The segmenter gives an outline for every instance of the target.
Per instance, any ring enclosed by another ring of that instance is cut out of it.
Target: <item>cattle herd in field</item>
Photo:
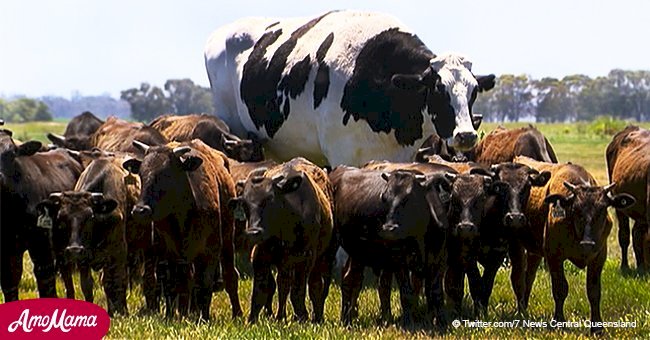
[[[162,302],[168,317],[191,314],[208,320],[213,292],[224,289],[229,296],[233,318],[242,315],[234,257],[238,251],[250,259],[254,274],[248,321],[257,322],[261,310],[285,319],[288,297],[296,320],[310,320],[306,302],[308,294],[314,322],[321,322],[334,270],[341,270],[341,322],[354,323],[365,267],[377,274],[382,319],[391,319],[390,294],[393,277],[398,282],[403,324],[426,321],[442,326],[460,315],[466,276],[476,314],[486,313],[497,272],[507,258],[511,265],[511,282],[519,312],[526,312],[539,263],[544,259],[550,271],[555,308],[553,319],[564,322],[563,306],[569,289],[562,264],[567,260],[588,271],[586,285],[592,321],[600,321],[601,274],[607,255],[607,238],[613,226],[606,207],[615,207],[620,223],[619,239],[624,250],[622,268],[628,268],[629,218],[634,220],[633,245],[639,271],[647,271],[650,258],[647,203],[650,132],[632,125],[615,136],[606,151],[610,184],[600,186],[586,169],[577,164],[559,162],[549,141],[533,126],[510,130],[499,127],[477,142],[480,116],[472,114],[471,106],[478,93],[494,87],[494,76],[474,77],[468,58],[452,55],[437,57],[394,18],[374,13],[340,11],[305,20],[245,19],[214,32],[206,49],[206,63],[219,115],[162,116],[147,124],[129,122],[110,117],[104,122],[87,111],[70,121],[63,136],[48,133],[49,147],[35,141],[18,142],[7,129],[0,130],[1,286],[5,301],[17,301],[24,251],[29,250],[40,297],[56,297],[55,278],[60,272],[68,298],[74,298],[73,272],[79,272],[84,299],[94,301],[91,270],[100,271],[109,314],[127,313],[126,291],[140,276],[148,312],[160,312]],[[333,266],[340,247],[349,255],[341,269]],[[427,313],[416,313],[419,295],[425,295]],[[277,291],[278,306],[274,312],[272,301]]]

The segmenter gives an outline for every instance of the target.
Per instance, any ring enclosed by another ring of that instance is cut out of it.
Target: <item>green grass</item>
[[[341,339],[380,338],[392,339],[438,337],[474,338],[580,338],[589,336],[588,328],[574,328],[561,330],[514,328],[450,328],[444,335],[425,330],[408,332],[395,325],[384,326],[377,323],[379,312],[379,302],[375,289],[364,289],[359,300],[359,319],[350,327],[342,327],[339,322],[341,292],[337,285],[333,285],[326,304],[326,320],[322,325],[302,324],[289,321],[280,323],[264,316],[255,326],[246,325],[243,318],[233,321],[230,317],[230,305],[225,292],[216,293],[213,298],[210,322],[198,324],[189,320],[166,320],[160,316],[139,316],[138,311],[145,305],[139,286],[129,292],[128,299],[131,316],[113,318],[108,338],[135,338],[206,339],[210,338],[251,339],[335,338]],[[618,339],[650,337],[650,292],[648,279],[622,275],[619,270],[620,256],[615,227],[608,239],[608,259],[603,272],[601,309],[604,321],[636,321],[636,328],[610,328],[605,331],[608,336]],[[550,140],[561,162],[569,161],[582,165],[590,171],[602,185],[607,183],[604,151],[611,138],[591,134],[580,124],[541,124],[537,126]],[[501,269],[498,273],[487,316],[484,321],[508,321],[525,318],[514,314],[516,306],[509,280],[509,269]],[[565,306],[565,315],[569,321],[589,320],[589,307],[585,289],[585,272],[567,262],[565,266],[569,285],[569,294]],[[527,320],[550,322],[554,308],[549,274],[546,270],[540,268],[532,293]],[[53,123],[41,124],[33,123],[24,125],[8,124],[7,128],[14,130],[20,139],[20,134],[45,141],[45,133],[51,131],[61,133],[65,125]],[[26,261],[23,279],[20,286],[21,298],[36,297],[37,293],[31,270],[31,262]],[[240,283],[240,297],[245,314],[248,310],[252,283],[251,279],[242,279]],[[96,283],[96,303],[106,308],[105,295]],[[393,315],[400,316],[397,291],[392,292]],[[465,311],[469,311],[471,304],[466,288]],[[497,124],[484,124],[481,129],[489,131]],[[58,279],[59,296],[63,296],[62,281]],[[77,278],[77,298],[82,299]],[[525,124],[505,124],[510,128]],[[635,263],[630,250],[629,259],[631,264]]]

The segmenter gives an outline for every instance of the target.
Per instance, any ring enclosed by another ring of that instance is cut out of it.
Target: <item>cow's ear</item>
[[[635,204],[636,203],[636,199],[631,195],[626,193],[622,193],[620,194],[614,195],[610,197],[608,195],[609,205],[617,209],[624,209],[629,207]]]
[[[45,136],[55,145],[61,147],[65,147],[67,146],[66,139],[64,136],[58,135],[51,133],[49,133]]]
[[[391,77],[391,81],[394,86],[400,89],[408,91],[413,91],[418,92],[426,90],[426,85],[422,76],[417,74],[396,74]]]
[[[551,173],[548,171],[543,171],[543,172],[536,174],[530,174],[531,185],[533,186],[540,187],[546,185],[548,181],[549,181],[551,177]]]
[[[141,164],[143,162],[139,160],[134,158],[132,158],[125,161],[124,161],[122,165],[124,169],[128,170],[130,173],[137,174],[139,173]]]
[[[489,74],[491,75],[483,76],[477,76],[476,78],[478,83],[478,87],[477,88],[479,92],[483,92],[491,90],[495,85],[496,84],[495,79],[495,75],[493,74]]]
[[[238,180],[235,184],[236,193],[237,195],[241,195],[243,193],[245,184],[245,180]]]
[[[93,210],[95,213],[102,214],[108,214],[110,213],[117,208],[118,204],[116,200],[108,198],[109,199],[104,199],[98,200],[95,202],[93,202]]]
[[[446,193],[451,193],[451,183],[449,179],[445,175],[441,174],[434,174],[426,181],[425,187],[429,190],[434,188],[440,193],[444,191]]]
[[[278,181],[274,181],[275,187],[282,193],[289,193],[297,190],[300,186],[303,180],[302,174],[296,174],[289,177],[285,177]]]
[[[40,150],[42,146],[42,143],[38,141],[29,141],[24,143],[17,147],[17,155],[20,156],[30,156],[34,154]]]
[[[189,172],[197,170],[203,162],[203,161],[200,157],[194,156],[188,156],[181,160],[182,168],[184,171],[188,171]]]
[[[51,217],[55,216],[59,206],[58,201],[54,201],[48,198],[48,199],[43,200],[37,204],[35,208],[37,213],[40,215],[47,215]]]

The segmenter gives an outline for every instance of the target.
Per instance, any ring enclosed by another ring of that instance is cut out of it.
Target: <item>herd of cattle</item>
[[[343,269],[341,319],[348,324],[354,318],[365,266],[377,273],[382,318],[390,318],[390,288],[394,274],[399,285],[404,323],[413,322],[419,292],[424,288],[430,318],[445,323],[445,292],[455,315],[460,314],[466,275],[476,314],[486,312],[496,273],[508,257],[512,265],[511,279],[519,310],[526,310],[538,265],[544,257],[551,273],[556,320],[564,320],[563,307],[568,289],[563,269],[565,259],[587,270],[587,291],[593,321],[600,321],[600,276],[607,254],[606,240],[612,226],[606,212],[609,205],[619,209],[619,220],[635,219],[634,246],[640,271],[646,269],[646,202],[646,178],[631,167],[644,168],[650,131],[630,126],[615,136],[606,153],[612,185],[600,186],[584,168],[574,163],[559,164],[550,143],[532,126],[511,130],[498,128],[487,135],[469,153],[449,152],[446,157],[469,159],[452,163],[434,152],[433,137],[417,154],[421,162],[403,163],[372,161],[361,167],[342,166],[322,168],[301,157],[279,164],[271,160],[245,159],[263,153],[258,142],[234,138],[217,117],[207,115],[163,116],[148,125],[110,118],[104,122],[87,112],[69,122],[64,136],[48,135],[56,146],[45,147],[38,141],[18,142],[9,130],[0,130],[0,176],[2,192],[2,289],[6,301],[17,300],[23,252],[29,250],[40,297],[56,297],[55,274],[62,273],[67,298],[75,298],[71,275],[76,265],[85,299],[93,302],[93,283],[89,270],[103,270],[102,279],[110,314],[127,312],[126,293],[131,276],[142,276],[147,309],[157,311],[164,296],[168,316],[193,312],[208,319],[212,293],[223,286],[230,297],[233,318],[242,314],[234,258],[235,251],[250,252],[254,276],[249,322],[255,322],[263,306],[269,314],[276,289],[279,300],[277,318],[284,318],[286,301],[290,297],[296,319],[309,319],[304,299],[308,288],[315,321],[321,321],[339,245],[350,255]]]
[[[365,267],[372,268],[377,276],[382,318],[391,318],[390,291],[394,276],[399,284],[403,323],[410,324],[421,316],[415,310],[422,290],[426,298],[427,320],[441,325],[460,314],[466,276],[476,313],[486,313],[497,272],[507,258],[511,264],[511,280],[519,311],[526,311],[538,266],[544,258],[551,274],[556,320],[564,321],[563,307],[568,291],[563,265],[566,260],[587,271],[587,291],[593,322],[600,321],[601,274],[607,255],[607,239],[612,227],[606,207],[615,207],[621,224],[619,237],[623,250],[622,267],[628,268],[626,252],[630,234],[628,217],[634,220],[633,247],[640,272],[649,269],[650,252],[647,168],[650,162],[650,131],[630,126],[615,136],[606,152],[610,185],[599,186],[589,172],[575,163],[560,164],[549,141],[533,126],[512,130],[498,128],[477,142],[480,117],[471,112],[477,94],[495,87],[494,76],[474,77],[469,59],[456,55],[437,56],[394,18],[376,13],[340,11],[305,20],[244,19],[216,31],[209,41],[205,57],[218,115],[161,116],[148,124],[128,122],[111,117],[104,122],[88,112],[71,119],[63,136],[48,134],[51,147],[36,141],[17,142],[8,129],[0,130],[1,287],[6,301],[18,300],[24,250],[30,251],[40,297],[56,297],[55,276],[62,274],[67,298],[74,298],[73,271],[79,271],[84,299],[94,301],[91,270],[101,270],[109,314],[127,313],[126,293],[133,278],[141,275],[147,310],[158,312],[163,298],[167,316],[195,314],[208,320],[212,293],[224,289],[229,295],[233,318],[242,315],[234,253],[250,254],[254,278],[248,321],[256,322],[262,309],[271,314],[274,293],[278,293],[277,319],[285,318],[287,297],[298,320],[310,318],[305,303],[307,292],[312,305],[312,321],[321,322],[339,247],[349,254],[342,269],[341,321],[349,324],[355,318]],[[272,154],[283,164],[264,157]]]

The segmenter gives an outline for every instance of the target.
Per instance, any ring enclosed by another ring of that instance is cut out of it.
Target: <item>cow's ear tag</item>
[[[48,208],[44,207],[43,210],[45,211],[40,214],[39,215],[37,219],[37,227],[42,228],[48,229],[52,229],[53,223],[52,219],[49,215]]]
[[[566,217],[566,213],[565,209],[560,205],[561,204],[555,203],[552,208],[552,217],[557,219],[564,218]]]
[[[234,212],[233,212],[235,220],[240,221],[246,221],[246,216],[243,207],[240,205],[242,204],[238,204],[234,210]]]

